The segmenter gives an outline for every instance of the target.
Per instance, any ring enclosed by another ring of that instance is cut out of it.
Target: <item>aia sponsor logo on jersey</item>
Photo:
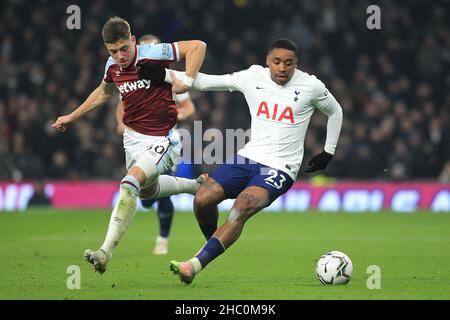
[[[149,89],[151,86],[151,82],[152,81],[143,79],[141,80],[134,81],[132,82],[126,82],[119,86],[118,87],[119,90],[121,94],[126,93],[140,89]]]
[[[262,101],[259,106],[256,116],[259,117],[280,122],[288,122],[294,124],[294,120],[292,107],[288,106],[284,107],[275,104],[271,109],[266,101]]]

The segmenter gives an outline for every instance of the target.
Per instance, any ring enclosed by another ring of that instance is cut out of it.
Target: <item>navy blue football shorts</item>
[[[288,190],[292,186],[294,182],[288,174],[280,170],[263,165],[236,154],[233,158],[228,160],[209,175],[212,178],[220,185],[223,187],[227,198],[234,199],[246,188],[252,186],[256,186],[264,188],[268,190],[270,197],[270,204],[274,201]]]

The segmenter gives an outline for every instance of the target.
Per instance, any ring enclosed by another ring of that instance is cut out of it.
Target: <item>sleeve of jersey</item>
[[[113,58],[109,58],[105,66],[105,68],[103,80],[106,83],[112,83],[113,81],[113,80],[109,72],[109,70],[110,66],[115,62],[111,59]]]
[[[210,75],[202,73],[198,73],[197,77],[193,84],[192,88],[197,90],[204,91],[243,91],[245,86],[247,82],[245,79],[247,69],[242,71],[233,73],[234,74],[218,75]],[[184,79],[185,73],[166,69],[166,76],[165,81],[171,83],[170,72],[174,72],[175,76],[181,81]]]
[[[176,103],[180,103],[190,98],[190,94],[187,92],[180,94],[175,94],[174,93],[173,98]]]
[[[159,44],[147,44],[139,46],[140,52],[140,59],[145,58],[156,60],[165,60],[174,62],[180,60],[179,54],[178,43],[161,43]]]
[[[337,144],[342,126],[343,116],[342,108],[334,97],[327,89],[323,83],[318,79],[315,88],[315,101],[313,101],[314,105],[325,114],[328,116],[326,141],[324,149],[327,153],[334,154]]]

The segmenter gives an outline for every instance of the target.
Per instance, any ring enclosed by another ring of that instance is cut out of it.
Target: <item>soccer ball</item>
[[[352,263],[350,259],[345,253],[338,251],[331,251],[321,256],[317,262],[316,269],[316,273],[317,277],[322,284],[347,284],[350,280],[352,275],[353,267]]]

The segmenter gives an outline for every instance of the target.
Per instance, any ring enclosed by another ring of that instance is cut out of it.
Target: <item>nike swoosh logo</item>
[[[263,87],[258,87],[257,85],[256,89],[266,89]]]

